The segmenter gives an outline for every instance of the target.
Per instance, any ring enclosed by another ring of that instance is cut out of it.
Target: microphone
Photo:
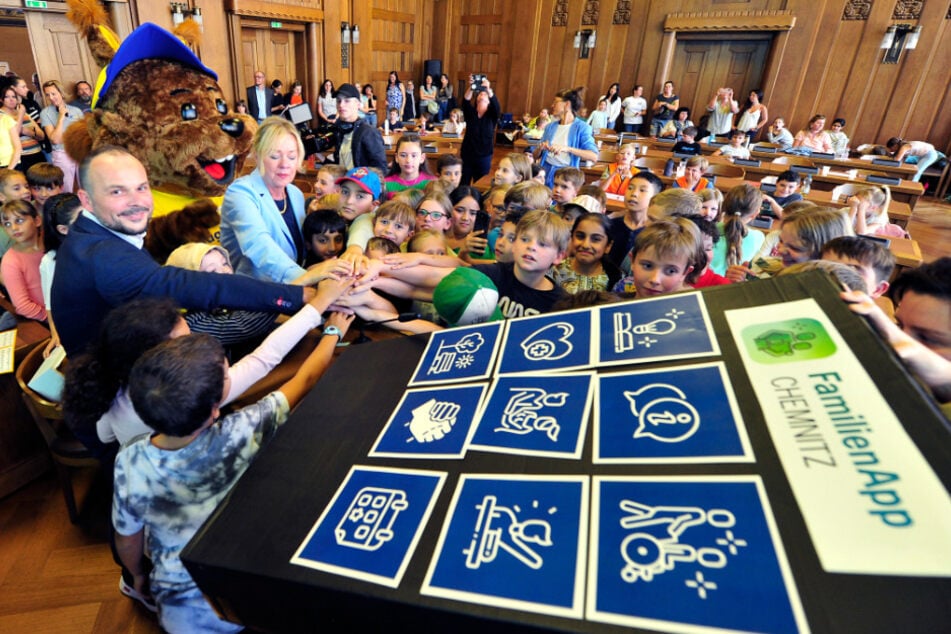
[[[355,345],[372,341],[365,333],[365,327],[367,326],[382,325],[396,321],[403,323],[415,320],[420,318],[419,314],[411,312],[403,312],[394,317],[388,319],[376,321],[362,322],[359,327],[359,335],[353,342]]]

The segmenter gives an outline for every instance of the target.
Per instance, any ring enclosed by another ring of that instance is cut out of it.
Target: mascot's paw
[[[214,242],[217,237],[213,232],[220,223],[220,216],[216,205],[209,199],[199,199],[181,209],[159,217],[155,217],[150,221],[145,241],[145,248],[157,262],[164,263],[172,251],[181,245],[191,242]]]

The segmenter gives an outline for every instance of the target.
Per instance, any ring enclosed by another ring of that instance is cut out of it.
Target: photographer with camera
[[[387,167],[386,157],[381,134],[377,129],[360,118],[361,104],[360,91],[353,85],[348,83],[340,86],[336,93],[337,117],[333,127],[336,148],[334,161],[349,170],[358,167],[373,167],[385,171]]]
[[[740,110],[737,102],[733,97],[733,88],[721,87],[716,94],[711,100],[706,109],[710,113],[707,127],[712,134],[719,136],[725,136],[730,135],[733,127],[734,115]]]
[[[662,93],[656,96],[652,106],[652,119],[650,129],[650,136],[655,137],[659,136],[661,131],[667,123],[673,119],[675,113],[679,107],[679,96],[674,94],[674,86],[673,82],[668,80],[664,83]]]
[[[466,133],[459,153],[463,161],[461,184],[467,185],[490,172],[494,149],[496,128],[501,116],[501,107],[485,75],[477,74],[470,74],[468,87],[461,105],[466,125]]]

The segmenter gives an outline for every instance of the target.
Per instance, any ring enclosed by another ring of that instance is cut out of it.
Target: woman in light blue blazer
[[[254,172],[235,181],[227,188],[221,210],[221,243],[228,251],[236,272],[261,279],[287,283],[304,274],[303,264],[306,258],[306,248],[303,237],[302,224],[306,211],[304,195],[292,182],[303,164],[304,154],[303,145],[295,126],[283,117],[269,117],[260,126],[251,144],[257,167]]]

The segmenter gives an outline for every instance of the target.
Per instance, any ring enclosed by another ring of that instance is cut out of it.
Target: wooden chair
[[[704,174],[727,178],[745,178],[745,169],[741,166],[731,164],[711,163]]]
[[[790,166],[795,165],[810,167],[815,167],[815,163],[810,158],[802,156],[792,156],[784,155],[773,159],[772,163],[777,164],[781,164]]]
[[[634,163],[636,167],[648,170],[656,174],[663,174],[668,159],[657,157],[651,157],[639,156]]]
[[[71,523],[77,524],[79,515],[77,508],[72,483],[71,468],[99,467],[100,461],[79,441],[75,438],[62,421],[63,415],[60,403],[52,402],[28,387],[28,383],[43,361],[43,351],[48,340],[36,345],[21,362],[15,373],[16,380],[20,387],[25,404],[46,443],[51,455],[63,493]]]

